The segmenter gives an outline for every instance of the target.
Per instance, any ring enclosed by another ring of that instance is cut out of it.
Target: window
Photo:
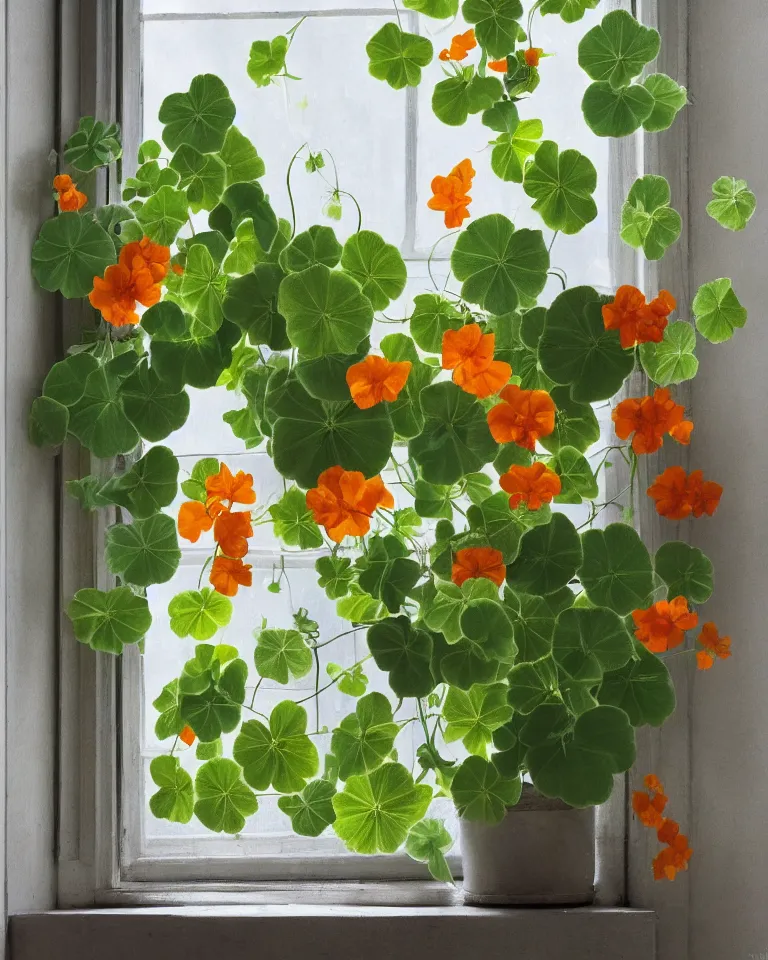
[[[342,243],[358,226],[355,205],[343,195],[341,222],[334,224],[323,215],[337,169],[340,188],[359,202],[365,224],[399,247],[410,271],[405,296],[386,311],[389,319],[408,318],[415,294],[450,286],[448,263],[451,241],[439,215],[426,207],[431,179],[468,156],[478,172],[473,191],[472,216],[503,211],[520,227],[542,228],[520,186],[500,181],[489,169],[490,132],[474,118],[458,131],[436,120],[430,106],[432,83],[398,92],[368,76],[365,43],[385,23],[399,17],[410,32],[433,26],[436,52],[463,26],[443,26],[373,0],[304,0],[143,0],[125,0],[125,63],[141,62],[141,83],[126,86],[125,119],[127,173],[141,139],[162,137],[156,114],[165,95],[188,88],[193,75],[209,72],[222,76],[239,111],[235,123],[254,142],[267,167],[263,183],[279,215],[290,209],[285,172],[298,147],[327,151],[323,174],[304,172],[305,153],[295,165],[290,183],[306,228],[312,223],[332,223]],[[405,857],[358,858],[346,853],[330,831],[315,840],[296,838],[273,798],[266,798],[237,838],[208,834],[194,820],[185,827],[154,819],[146,802],[154,789],[147,770],[152,757],[168,751],[170,742],[156,740],[153,701],[193,653],[193,641],[176,637],[168,627],[167,604],[178,591],[196,588],[210,546],[184,544],[182,564],[172,581],[149,591],[154,620],[143,657],[129,649],[122,662],[121,876],[129,880],[174,879],[238,880],[424,877],[423,869]],[[536,20],[535,43],[547,50],[568,49],[549,60],[532,108],[521,107],[521,117],[542,119],[545,136],[586,153],[597,167],[600,217],[583,236],[555,238],[552,261],[567,274],[569,287],[586,281],[607,291],[616,285],[616,262],[609,233],[611,211],[626,193],[620,158],[562,107],[577,107],[588,80],[577,66],[572,36],[598,23],[604,11],[596,10],[574,28],[553,17]],[[317,584],[314,563],[322,551],[281,551],[269,524],[257,527],[249,560],[254,566],[254,590],[238,595],[231,623],[216,641],[235,643],[248,660],[253,652],[252,634],[265,617],[271,626],[291,627],[291,616],[302,606],[319,623],[324,638],[348,629]],[[260,506],[282,495],[282,481],[263,452],[245,449],[221,417],[245,401],[223,388],[202,394],[191,388],[192,409],[186,425],[167,440],[187,472],[200,457],[213,456],[254,475]],[[286,33],[302,18],[289,53],[288,70],[301,77],[257,89],[244,71],[252,41]],[[322,650],[320,684],[327,682],[327,662],[348,666],[367,655],[362,630]],[[311,698],[316,680],[314,674],[286,687],[264,681],[258,692],[260,709],[267,713],[279,700]],[[351,708],[351,701],[332,688],[319,698],[318,729],[332,729]],[[400,757],[410,764],[418,742],[416,724],[407,725],[396,742]],[[578,526],[588,518],[584,507],[563,507]],[[553,275],[541,301],[547,303],[558,293],[561,282]],[[610,425],[610,404],[596,410],[605,436]],[[405,328],[380,322],[373,339]],[[279,595],[264,589],[285,568]],[[315,738],[321,758],[328,751],[330,734]],[[183,766],[194,773],[195,749],[185,752]],[[372,662],[364,664],[374,690],[378,681]],[[595,463],[602,459],[603,440],[594,447]],[[445,801],[439,815],[453,817]],[[205,229],[204,213],[195,227]],[[439,64],[430,68],[439,79]]]

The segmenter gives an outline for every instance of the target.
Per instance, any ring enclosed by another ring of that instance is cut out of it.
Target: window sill
[[[238,906],[204,907],[139,907],[130,909],[72,910],[15,916],[10,921],[11,960],[35,960],[54,956],[59,960],[135,960],[188,960],[192,957],[225,957],[229,960],[252,960],[256,952],[261,960],[288,960],[311,957],[341,960],[417,960],[438,955],[445,960],[461,960],[482,955],[485,960],[653,960],[655,953],[655,915],[649,911],[626,909],[483,909],[458,906],[439,907],[267,906]]]

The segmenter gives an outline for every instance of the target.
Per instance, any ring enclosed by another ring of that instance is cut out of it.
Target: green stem
[[[286,181],[287,189],[291,210],[291,216],[292,226],[291,239],[295,236],[296,228],[296,213],[294,200],[291,185],[291,176],[293,165],[303,150],[306,148],[307,144],[305,142],[294,154],[290,162],[287,170]]]
[[[250,704],[250,709],[253,709],[256,696],[260,686],[263,681],[263,677],[260,677],[258,681],[255,686]]]
[[[337,635],[326,641],[314,645],[314,649],[320,649],[345,636],[359,632],[367,628],[361,627],[357,627],[350,630],[345,631]]]
[[[319,690],[320,686],[320,661],[318,648],[314,647],[313,652],[315,663],[315,724],[316,730],[319,730],[320,724]]]
[[[331,682],[320,688],[314,693],[307,697],[294,701],[294,703],[299,704],[306,702],[316,697],[321,693],[337,684],[340,679],[347,673],[355,668],[356,666],[361,665],[371,659],[372,655],[370,654],[355,663],[351,667],[347,668],[334,679]]]
[[[399,10],[397,6],[397,0],[393,0],[393,4],[396,16],[399,29],[402,31],[402,24]]]

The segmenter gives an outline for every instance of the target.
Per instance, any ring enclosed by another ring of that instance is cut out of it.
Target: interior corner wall
[[[3,706],[5,723],[0,726],[0,756],[5,782],[0,837],[4,864],[1,906],[6,914],[32,909],[46,909],[55,905],[54,841],[55,749],[57,702],[56,672],[57,624],[57,491],[55,458],[29,445],[26,424],[30,402],[39,391],[46,370],[54,360],[58,336],[55,299],[37,288],[29,271],[30,250],[42,222],[54,212],[51,188],[53,169],[50,153],[56,142],[57,95],[57,0],[0,0],[0,29],[5,42],[0,45],[0,148],[2,152],[0,215],[3,267],[0,279],[0,389],[2,396],[0,471],[0,666],[5,694]]]
[[[768,955],[768,816],[768,338],[766,307],[768,269],[768,9],[765,0],[690,0],[690,112],[691,260],[693,287],[720,277],[732,277],[736,293],[749,312],[748,324],[726,344],[700,347],[701,368],[693,386],[694,422],[692,463],[726,488],[716,516],[693,521],[694,542],[715,562],[716,591],[703,614],[733,640],[733,657],[695,678],[692,720],[692,845],[695,851],[688,876],[691,898],[691,960],[748,960]],[[757,212],[743,233],[731,233],[717,224],[705,213],[713,182],[722,174],[746,179],[758,198]]]

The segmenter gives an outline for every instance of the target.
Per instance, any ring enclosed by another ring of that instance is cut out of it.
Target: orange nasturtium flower
[[[709,670],[714,664],[716,659],[727,659],[732,655],[730,637],[720,637],[717,627],[713,622],[708,622],[703,625],[697,641],[704,649],[697,651],[697,662],[699,670]]]
[[[468,580],[478,578],[489,579],[499,587],[504,583],[506,576],[506,568],[503,562],[503,556],[501,552],[491,547],[463,548],[456,552],[451,578],[454,584],[461,586]]]
[[[221,501],[227,501],[231,503],[252,504],[256,502],[256,495],[253,489],[253,476],[240,471],[234,476],[225,463],[221,463],[219,472],[207,477],[205,482],[206,492],[209,498],[214,498]]]
[[[204,504],[198,501],[189,501],[182,504],[179,511],[177,524],[179,535],[190,542],[195,543],[203,532],[209,531],[212,527],[214,522]]]
[[[349,387],[352,400],[359,409],[368,409],[384,401],[391,402],[395,401],[406,383],[412,367],[411,361],[402,361],[392,362],[384,357],[369,355],[361,362],[351,365],[346,372],[346,381]]]
[[[638,455],[654,453],[662,446],[664,436],[668,434],[679,443],[688,445],[693,427],[692,421],[685,420],[685,410],[683,406],[675,403],[668,388],[657,388],[652,396],[625,399],[619,403],[613,411],[612,416],[617,436],[626,441],[633,433],[632,444],[633,451]]]
[[[320,474],[317,487],[308,491],[306,495],[307,508],[312,512],[315,522],[324,527],[331,538],[339,544],[347,535],[360,538],[369,532],[371,518],[378,507],[394,509],[394,499],[379,476],[368,479],[359,471],[346,471],[340,466],[335,466]]]
[[[664,822],[663,813],[669,798],[664,794],[663,787],[657,779],[655,788],[649,785],[649,778],[646,776],[646,784],[651,792],[633,791],[632,803],[633,809],[640,820],[645,826],[658,829]]]
[[[453,381],[465,391],[482,399],[498,393],[511,377],[512,371],[509,363],[494,360],[495,337],[493,333],[484,334],[480,325],[472,323],[457,330],[449,330],[444,333],[442,345],[442,365],[444,369],[453,369]]]
[[[712,481],[704,481],[702,470],[693,471],[689,476],[681,466],[674,466],[666,469],[648,489],[647,493],[656,503],[656,510],[658,514],[672,520],[682,520],[692,515],[697,518],[705,514],[712,516],[718,507],[723,491],[722,486]]]
[[[193,730],[190,726],[186,725],[179,734],[179,739],[188,746],[192,746],[196,738],[196,736]]]
[[[161,287],[155,283],[149,270],[145,269],[134,271],[123,264],[120,263],[107,267],[103,278],[94,277],[94,288],[89,295],[90,304],[102,313],[104,320],[116,327],[136,324],[140,321],[135,309],[137,302],[148,307],[159,302],[161,295]]]
[[[655,857],[653,862],[654,878],[658,880],[667,879],[671,881],[675,879],[677,873],[687,869],[688,863],[693,853],[688,844],[688,838],[684,835],[677,832],[671,842]]]
[[[525,63],[530,67],[538,67],[542,56],[543,56],[544,52],[543,48],[528,47],[524,53]]]
[[[475,172],[469,159],[465,159],[453,168],[447,177],[439,176],[434,177],[431,184],[433,195],[427,204],[430,209],[444,212],[445,216],[444,220],[446,228],[451,229],[460,227],[465,219],[469,217],[468,207],[472,200],[468,193],[471,188]]]
[[[529,466],[513,465],[499,480],[500,485],[504,491],[510,494],[510,508],[514,510],[522,503],[526,505],[529,510],[539,510],[543,504],[551,503],[554,497],[560,494],[562,486],[560,477],[543,463],[538,462]]]
[[[454,36],[451,41],[450,48],[442,50],[439,55],[439,59],[444,62],[449,61],[460,61],[466,58],[470,50],[474,49],[477,45],[474,29],[470,29],[464,33]]]
[[[628,349],[645,342],[661,343],[664,331],[668,323],[668,317],[676,307],[676,299],[666,290],[661,291],[658,297],[648,304],[643,293],[632,285],[622,285],[616,292],[613,302],[604,306],[602,312],[605,329],[619,330],[622,348]]]
[[[545,390],[523,390],[519,386],[512,384],[505,387],[500,394],[502,402],[491,408],[487,416],[489,428],[494,439],[500,443],[513,442],[520,446],[534,451],[536,441],[541,437],[547,436],[554,431],[556,407],[551,397]]]
[[[158,283],[164,279],[168,272],[170,261],[170,251],[169,247],[153,243],[148,237],[143,237],[141,241],[128,243],[121,249],[119,262],[133,271],[138,272],[143,269],[148,270],[154,283]]]
[[[248,538],[253,535],[253,529],[251,521],[251,515],[249,511],[235,512],[224,510],[216,518],[214,522],[214,537],[224,555],[231,558],[243,558],[248,551]]]
[[[55,177],[53,181],[53,188],[58,194],[57,198],[59,209],[64,212],[78,211],[85,206],[88,200],[87,195],[78,190],[77,186],[69,175],[63,174]]]
[[[689,611],[687,598],[680,596],[670,601],[663,600],[655,603],[646,609],[633,610],[632,615],[636,628],[634,632],[638,640],[652,653],[662,653],[679,646],[684,641],[684,631],[691,630],[698,625],[698,613]]]
[[[506,73],[508,69],[508,61],[506,57],[499,60],[494,60],[488,61],[487,66],[490,70],[500,73]]]
[[[237,595],[239,586],[251,587],[252,583],[252,565],[243,563],[242,559],[217,556],[213,562],[209,579],[215,590],[222,595],[230,597]]]

